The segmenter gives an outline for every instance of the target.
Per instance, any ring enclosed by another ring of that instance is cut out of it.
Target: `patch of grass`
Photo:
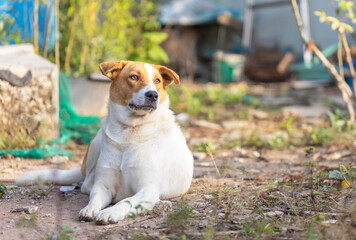
[[[2,183],[0,183],[0,198],[4,198],[6,194],[6,186]]]
[[[57,232],[56,232],[51,235],[47,235],[45,238],[41,238],[44,240],[50,240],[54,239],[61,240],[72,240],[74,239],[73,230],[72,231],[71,227],[63,225]]]
[[[33,214],[25,215],[21,216],[16,222],[16,226],[18,227],[27,228],[32,228],[36,225],[37,221],[37,217],[36,213],[31,213]]]
[[[27,192],[28,196],[34,199],[42,199],[46,197],[50,194],[53,189],[53,184],[48,184],[50,185],[45,184],[42,182],[38,182],[37,184],[33,185],[29,188],[28,187]]]
[[[211,85],[207,85],[201,86],[197,85],[191,86],[184,85],[177,88],[173,86],[167,89],[170,97],[171,107],[175,113],[184,112],[192,116],[204,119],[211,121],[222,120],[233,117],[237,114],[242,116],[245,115],[245,110],[241,112],[235,109],[232,109],[235,104],[246,104],[252,106],[259,105],[258,100],[250,96],[247,97],[247,90],[246,86],[240,84],[225,85],[213,84]]]
[[[150,236],[145,233],[134,233],[131,237],[130,239],[135,240],[155,240],[156,238]]]
[[[208,142],[209,143],[198,143],[192,147],[197,151],[199,152],[210,153],[208,152],[212,153],[216,152],[218,150],[216,146],[212,143]]]
[[[173,229],[178,228],[184,228],[188,222],[192,217],[192,212],[194,208],[194,206],[190,206],[188,201],[184,199],[183,195],[180,201],[178,201],[172,213],[169,214],[168,217],[167,221],[169,228]]]

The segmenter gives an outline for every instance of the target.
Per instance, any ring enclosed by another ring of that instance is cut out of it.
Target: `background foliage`
[[[125,59],[143,61],[148,61],[159,64],[163,63],[168,61],[168,57],[164,50],[158,45],[167,38],[166,33],[158,32],[160,25],[156,20],[157,16],[157,5],[152,1],[143,0],[139,1],[131,0],[123,0],[119,1],[111,0],[60,0],[60,29],[61,35],[60,39],[61,53],[60,57],[62,69],[75,75],[88,73],[97,70],[98,63],[109,60]]]

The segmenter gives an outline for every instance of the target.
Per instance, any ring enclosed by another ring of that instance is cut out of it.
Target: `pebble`
[[[264,213],[264,215],[270,217],[278,216],[282,216],[285,214],[283,212],[279,211],[272,211]]]
[[[183,124],[189,121],[190,118],[188,114],[184,113],[179,113],[181,114],[176,115],[176,120],[181,124]]]
[[[70,192],[75,190],[76,186],[61,186],[60,188],[60,192]]]
[[[193,152],[193,156],[195,160],[202,160],[206,158],[207,154],[203,152]]]
[[[52,162],[58,164],[67,162],[69,158],[66,156],[55,156],[52,158]]]
[[[32,214],[37,212],[38,208],[37,206],[24,206],[26,207],[17,208],[11,211],[11,213],[17,213],[24,212],[28,214]]]
[[[204,198],[208,200],[212,199],[213,197],[214,196],[210,195],[206,194],[208,195],[204,195]]]

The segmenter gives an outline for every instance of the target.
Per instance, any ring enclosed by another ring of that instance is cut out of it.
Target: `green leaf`
[[[343,177],[340,171],[338,170],[332,170],[334,171],[330,171],[329,174],[329,178],[332,179],[343,179]]]
[[[143,34],[143,37],[147,39],[153,43],[158,44],[162,43],[163,41],[167,39],[168,35],[166,33],[162,32],[147,32]]]

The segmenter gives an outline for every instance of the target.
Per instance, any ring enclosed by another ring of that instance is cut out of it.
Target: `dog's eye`
[[[158,84],[162,81],[160,79],[156,79],[154,82],[157,84]]]
[[[132,75],[131,74],[130,79],[134,80],[138,80],[140,78],[136,75]]]

